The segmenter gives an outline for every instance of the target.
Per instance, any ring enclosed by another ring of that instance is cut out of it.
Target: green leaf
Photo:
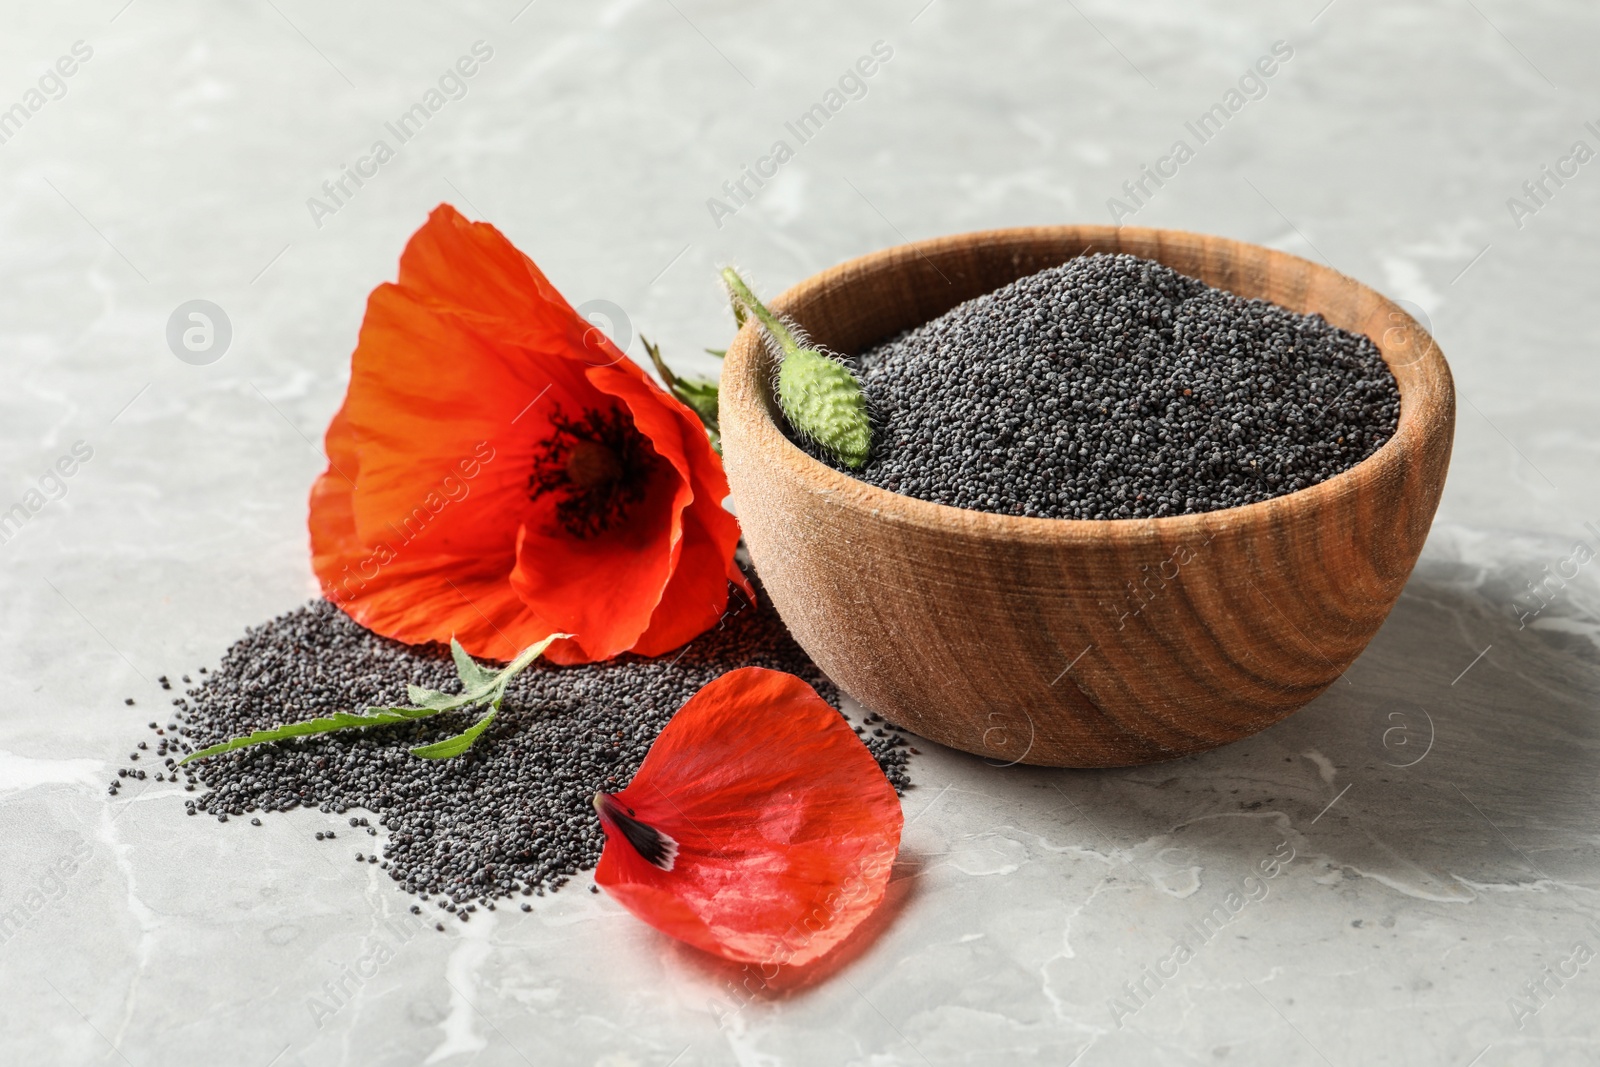
[[[260,744],[357,728],[366,728],[390,725],[430,717],[438,712],[432,708],[368,707],[364,713],[339,712],[332,716],[296,722],[256,732],[199,750],[178,761],[179,766],[203,758]]]
[[[676,391],[680,399],[700,416],[709,425],[716,425],[719,388],[717,383],[701,379],[680,379]]]
[[[484,687],[493,684],[496,673],[481,666],[470,657],[456,639],[451,637],[451,650],[458,676],[465,690]]]
[[[452,655],[465,690],[457,695],[408,684],[406,692],[416,707],[367,707],[362,713],[340,712],[331,716],[292,723],[260,731],[199,750],[181,759],[178,765],[250,746],[350,729],[377,727],[424,719],[445,712],[487,704],[491,710],[463,734],[411,750],[417,755],[429,759],[447,758],[467,750],[486,729],[498,711],[509,682],[557,640],[574,636],[565,633],[551,635],[522,651],[510,664],[495,673],[472,660],[453,638]]]
[[[498,690],[495,701],[497,704],[506,687],[514,677],[545,652],[550,645],[557,640],[571,638],[576,635],[564,633],[556,633],[524,649],[516,658],[496,675],[494,685]]]
[[[446,711],[466,706],[474,701],[473,693],[451,694],[414,685],[409,683],[406,688],[408,697],[413,704],[436,711]]]
[[[497,715],[498,707],[495,707],[466,730],[459,734],[430,744],[410,749],[412,755],[426,759],[442,759],[451,758],[466,752],[487,729]]]
[[[726,355],[726,349],[718,350],[717,349],[705,348],[704,351],[709,354],[719,359],[725,359]]]

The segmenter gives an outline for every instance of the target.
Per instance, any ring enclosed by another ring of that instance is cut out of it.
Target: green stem
[[[722,269],[721,276],[737,300],[755,315],[778,342],[785,355],[791,354],[801,348],[789,330],[754,294],[731,267]]]

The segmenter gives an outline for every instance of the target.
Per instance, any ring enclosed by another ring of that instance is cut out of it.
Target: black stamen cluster
[[[566,418],[557,403],[551,417],[552,434],[539,442],[528,484],[530,499],[537,500],[549,493],[560,494],[554,513],[558,523],[576,538],[588,539],[624,522],[630,509],[646,497],[650,478],[660,461],[649,440],[637,430],[632,415],[619,404],[606,409],[588,409],[576,420]],[[608,470],[606,478],[575,479],[573,462],[587,450],[599,449],[601,461]]]

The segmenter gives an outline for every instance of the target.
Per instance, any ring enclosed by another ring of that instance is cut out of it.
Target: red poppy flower
[[[594,876],[630,912],[665,933],[730,960],[799,966],[819,958],[846,938],[883,899],[904,820],[898,797],[871,755],[839,713],[799,677],[751,666],[731,672],[702,688],[666,725],[628,787],[615,795],[596,794],[595,803],[608,838]]]
[[[442,204],[406,245],[397,283],[380,285],[371,295],[354,355],[347,397],[325,435],[329,466],[311,491],[310,521],[313,567],[327,596],[368,629],[410,643],[456,639],[473,655],[504,660],[554,632],[576,634],[550,647],[547,657],[561,663],[596,661],[629,651],[652,656],[682,645],[717,622],[726,605],[730,580],[750,590],[733,557],[739,535],[736,521],[721,505],[728,492],[723,469],[697,416],[659,386],[565,301],[533,263],[491,225],[470,222]]]

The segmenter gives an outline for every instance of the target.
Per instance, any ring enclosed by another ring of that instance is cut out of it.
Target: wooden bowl
[[[1361,464],[1316,486],[1260,503],[1214,512],[1143,520],[1084,521],[1003,516],[922,501],[875,487],[827,467],[791,443],[780,427],[771,380],[773,366],[751,321],[733,341],[722,373],[720,415],[727,473],[748,548],[773,603],[801,645],[828,675],[871,710],[924,737],[1004,763],[1089,767],[1135,765],[1202,751],[1254,734],[1307,703],[1337,679],[1368,644],[1395,603],[1424,543],[1445,479],[1454,435],[1454,390],[1449,368],[1432,338],[1393,302],[1334,270],[1285,253],[1221,238],[1154,229],[1066,226],[989,231],[923,241],[867,255],[814,275],[773,302],[827,348],[851,355],[1006,283],[1088,252],[1132,252],[1237,294],[1309,313],[1373,340],[1399,382],[1401,408],[1396,435]]]

